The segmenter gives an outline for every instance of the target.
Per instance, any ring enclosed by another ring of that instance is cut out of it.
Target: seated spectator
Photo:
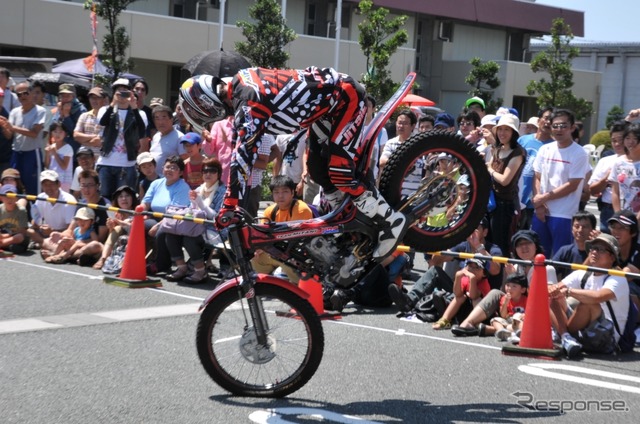
[[[506,292],[496,289],[492,289],[475,307],[459,326],[452,328],[452,332],[459,336],[471,336],[476,335],[485,336],[489,336],[494,334],[489,327],[482,323],[495,316],[499,311],[500,300]],[[533,261],[537,254],[543,253],[543,249],[537,234],[530,230],[520,230],[512,237],[511,241],[513,257],[520,260]],[[525,275],[529,283],[533,275],[533,266],[506,263],[504,271],[508,281],[509,276],[518,274]],[[556,271],[552,265],[546,266],[547,282],[552,285],[557,282]]]
[[[70,204],[50,202],[44,199],[55,199],[65,202],[74,202],[77,200],[70,194],[61,190],[58,175],[54,170],[45,170],[41,172],[40,178],[41,186],[43,190],[37,197],[44,200],[36,200],[32,206],[32,219],[31,226],[27,232],[32,242],[41,247],[45,238],[50,237],[51,233],[55,231],[61,232],[68,228],[75,214],[76,209],[74,205]]]
[[[13,168],[8,168],[3,171],[0,180],[0,186],[8,185],[13,185],[17,190],[17,194],[27,194],[23,183],[22,182],[19,171]],[[29,212],[29,208],[30,209],[28,200],[25,198],[20,198],[16,201],[18,205],[24,208]]]
[[[186,134],[180,138],[180,143],[186,153],[184,179],[189,185],[191,189],[195,189],[204,183],[202,171],[204,157],[201,152],[201,144],[202,140],[199,134],[192,132]]]
[[[521,328],[523,318],[524,320],[527,298],[528,278],[523,274],[516,273],[509,276],[506,281],[504,287],[505,294],[501,297],[499,308],[499,316],[492,318],[486,332],[488,334],[494,333],[497,338],[502,341],[510,341],[515,343],[519,343],[519,331]]]
[[[70,189],[70,193],[77,199],[81,198],[81,191],[79,179],[79,174],[83,171],[95,170],[95,165],[96,161],[94,153],[92,149],[85,146],[81,146],[78,150],[76,154],[76,160],[78,165],[74,171],[71,183]]]
[[[10,184],[5,184],[0,189],[0,220],[0,250],[7,250],[16,253],[23,253],[27,250],[29,243],[29,238],[27,234],[28,222],[28,215],[26,210],[22,207],[18,205],[17,198],[6,196],[10,193],[17,193],[17,188]]]
[[[313,213],[309,206],[304,202],[295,198],[295,193],[296,185],[291,178],[281,175],[274,177],[270,185],[271,192],[275,203],[264,210],[264,218],[277,222],[312,219]],[[299,275],[294,269],[274,259],[267,253],[260,249],[257,249],[254,256],[251,260],[252,266],[256,272],[261,273],[270,274],[280,266],[291,282],[297,284],[299,280]]]
[[[552,259],[553,261],[578,264],[583,264],[587,257],[586,246],[586,242],[593,237],[593,232],[596,228],[597,223],[596,218],[592,213],[585,211],[577,211],[572,218],[572,227],[573,243],[560,247]],[[556,271],[559,279],[562,279],[572,271],[568,268],[563,267],[559,267]]]
[[[191,202],[189,196],[190,189],[188,185],[182,178],[182,174],[184,170],[184,160],[180,157],[175,155],[167,158],[163,167],[163,171],[164,177],[154,180],[149,187],[141,203],[145,210],[164,214],[168,205],[176,205],[187,206]],[[169,252],[167,248],[166,233],[161,230],[161,219],[147,218],[145,221],[145,227],[149,236],[155,238],[155,263],[150,267],[150,273],[165,272],[171,270],[171,261]]]
[[[445,262],[454,261],[459,265],[461,261],[445,255],[438,255],[428,258],[429,268],[415,284],[409,294],[405,293],[395,285],[389,285],[389,295],[400,311],[409,312],[423,296],[433,293],[436,288],[449,292],[453,292],[453,280],[443,268]],[[499,247],[486,239],[489,224],[487,219],[483,218],[478,227],[465,241],[453,247],[450,251],[458,253],[476,253],[489,256],[503,256]],[[486,264],[490,283],[492,288],[499,288],[502,283],[502,266],[496,262],[490,262]]]
[[[58,243],[57,247],[53,254],[45,259],[45,262],[52,264],[62,264],[68,262],[78,262],[81,255],[81,250],[91,242],[98,240],[98,236],[93,226],[95,215],[94,211],[87,207],[83,207],[78,210],[74,216],[76,225],[73,231],[73,237],[70,243]],[[51,236],[53,237],[58,233],[55,233]]]
[[[72,147],[65,142],[66,134],[64,128],[60,122],[55,122],[49,127],[50,143],[44,150],[45,153],[44,164],[46,168],[55,171],[58,175],[61,188],[66,192],[70,192],[71,183],[73,175],[73,158],[74,152]]]
[[[137,157],[137,164],[140,175],[139,178],[139,197],[140,199],[144,198],[146,192],[153,181],[159,178],[156,169],[156,162],[151,153],[147,152],[141,152]]]
[[[608,354],[615,353],[619,335],[614,328],[612,312],[621,331],[625,328],[629,306],[629,286],[624,277],[613,276],[602,273],[579,270],[571,273],[559,283],[549,286],[549,292],[552,317],[552,324],[561,336],[562,346],[569,358],[575,358],[584,350],[588,352]],[[617,266],[619,259],[619,248],[617,240],[613,236],[603,233],[587,243],[588,253],[587,265],[605,269],[611,269]],[[568,305],[570,298],[578,304],[574,308]]]
[[[636,215],[630,211],[626,210],[622,210],[615,213],[608,221],[609,230],[612,236],[617,240],[619,247],[619,264],[625,272],[640,273],[640,246],[638,243],[638,221]],[[629,289],[632,296],[632,300],[640,310],[640,280],[628,278]]]
[[[444,312],[443,316],[435,323],[431,326],[435,330],[451,329],[452,322],[460,312],[466,316],[468,313],[460,310],[464,307],[470,311],[482,298],[488,294],[491,289],[487,276],[487,272],[484,261],[476,259],[468,259],[465,267],[456,273],[453,286],[453,291],[454,297],[449,304]]]
[[[134,216],[130,213],[122,211],[117,211],[113,218],[108,218],[106,223],[109,233],[102,249],[101,255],[97,262],[93,265],[93,269],[102,269],[107,259],[111,254],[120,236],[129,234],[130,229]],[[125,210],[134,210],[138,203],[135,191],[130,187],[126,186],[122,186],[115,191],[112,197],[112,206]]]

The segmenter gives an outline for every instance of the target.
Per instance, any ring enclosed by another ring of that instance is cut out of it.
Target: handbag
[[[183,236],[192,237],[197,237],[202,235],[205,230],[205,225],[188,220],[165,217],[161,222],[161,229],[166,233]],[[183,216],[189,218],[206,218],[206,213],[203,211],[189,207],[174,205],[168,205],[166,209],[165,213],[169,215]]]
[[[487,212],[492,213],[497,207],[495,195],[493,188],[490,189],[488,204],[487,205]]]

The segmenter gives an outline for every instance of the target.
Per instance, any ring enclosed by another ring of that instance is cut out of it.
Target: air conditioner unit
[[[437,29],[438,29],[437,38],[442,41],[451,42],[453,37],[453,22],[449,21],[439,21]]]

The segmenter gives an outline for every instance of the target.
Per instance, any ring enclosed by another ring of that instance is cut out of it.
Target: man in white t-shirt
[[[54,203],[44,200],[37,200],[32,204],[31,211],[32,219],[31,226],[27,231],[31,241],[41,246],[44,239],[50,236],[53,231],[65,231],[75,216],[76,206],[72,204],[58,203]],[[68,202],[76,202],[76,199],[70,194],[60,189],[59,175],[53,170],[43,170],[40,175],[40,181],[43,192],[38,195],[38,199],[45,199],[50,198]]]
[[[276,136],[276,143],[279,153],[274,161],[273,168],[274,175],[285,175],[291,178],[296,185],[295,193],[298,198],[302,198],[305,181],[302,178],[304,167],[303,161],[306,148],[307,130],[302,130],[293,134],[284,134]]]
[[[571,135],[575,127],[575,119],[572,112],[562,109],[557,109],[553,114],[551,118],[552,135],[555,141],[541,146],[533,164],[533,169],[535,173],[533,189],[533,199],[534,215],[531,229],[539,235],[545,254],[552,256],[559,248],[572,242],[571,223],[572,217],[578,210],[583,187],[587,173],[591,170],[587,152],[578,144],[574,142]]]
[[[614,354],[620,336],[615,328],[608,303],[611,307],[620,331],[625,329],[630,303],[628,283],[624,277],[612,276],[602,273],[595,273],[579,270],[570,274],[559,283],[549,286],[549,296],[551,300],[552,322],[561,338],[563,347],[570,358],[577,356],[583,350],[596,353]],[[619,246],[617,240],[611,235],[602,233],[592,240],[586,243],[588,254],[587,262],[588,266],[610,269],[619,263]],[[570,317],[567,313],[567,303],[574,303]]]

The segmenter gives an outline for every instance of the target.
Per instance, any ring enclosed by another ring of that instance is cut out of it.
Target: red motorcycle
[[[348,197],[341,206],[327,215],[312,220],[275,223],[263,218],[255,220],[238,210],[239,222],[229,227],[228,241],[237,277],[217,286],[202,304],[196,340],[199,357],[207,372],[216,383],[233,394],[263,397],[282,397],[296,391],[309,381],[320,364],[324,347],[324,334],[319,316],[308,301],[309,295],[288,281],[269,275],[255,273],[250,263],[254,250],[262,249],[276,259],[310,276],[316,276],[325,288],[348,288],[353,286],[377,264],[372,257],[381,224],[361,214]],[[411,224],[402,241],[418,251],[436,251],[446,249],[466,239],[477,226],[484,215],[489,196],[490,178],[485,164],[475,147],[458,135],[438,130],[419,134],[401,144],[391,157],[381,175],[379,190],[391,206],[403,212]],[[375,117],[364,136],[370,153],[378,133],[412,85],[416,74],[410,74],[400,88]],[[368,161],[361,161],[360,175],[368,175]]]

